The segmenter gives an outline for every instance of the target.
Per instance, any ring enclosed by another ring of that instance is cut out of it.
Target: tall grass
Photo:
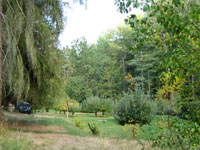
[[[26,139],[25,139],[21,136],[19,130],[18,132],[14,132],[10,131],[6,123],[4,122],[0,122],[0,150],[33,150],[33,144],[31,144],[31,142]]]

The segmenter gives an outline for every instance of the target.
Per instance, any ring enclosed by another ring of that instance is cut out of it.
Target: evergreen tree
[[[159,55],[159,51],[152,45],[152,46],[149,44],[147,45],[143,46],[139,52],[135,52],[134,58],[128,61],[128,65],[131,66],[135,66],[135,68],[132,72],[130,71],[133,75],[131,82],[135,82],[142,90],[143,92],[147,92],[149,95],[149,99],[151,99],[152,90],[152,86],[154,86],[152,82],[154,79],[154,85],[155,83],[156,78],[158,78],[156,70],[156,68],[158,68]]]

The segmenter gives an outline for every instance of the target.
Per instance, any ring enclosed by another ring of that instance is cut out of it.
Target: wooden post
[[[68,109],[68,103],[69,103],[67,98],[67,107],[66,105],[67,111],[67,121],[68,119],[68,115],[69,117],[68,112],[69,114]]]
[[[0,122],[2,118],[2,64],[3,66],[2,61],[2,0],[0,0]]]

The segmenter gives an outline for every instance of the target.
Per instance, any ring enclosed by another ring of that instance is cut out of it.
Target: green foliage
[[[88,97],[90,98],[86,98],[88,99],[84,101],[82,105],[82,111],[84,112],[95,113],[99,111],[98,106],[99,105],[97,105],[100,100],[100,98],[98,97]]]
[[[86,123],[88,128],[88,123],[93,124],[95,124],[100,131],[100,136],[104,138],[119,139],[132,139],[132,132],[128,132],[124,131],[122,126],[118,124],[118,123],[110,114],[106,114],[104,118],[100,117],[94,117],[94,115],[92,114],[87,114],[83,113],[85,114],[79,114],[75,115],[77,116]]]
[[[0,149],[3,150],[23,150],[27,149],[28,150],[32,150],[34,147],[34,145],[28,140],[19,135],[18,136],[19,132],[15,133],[9,130],[9,129],[6,123],[2,122],[0,122]]]
[[[164,115],[167,109],[167,105],[168,107],[167,102],[166,100],[157,100],[156,103],[157,107],[157,111],[156,114],[159,115]]]
[[[65,95],[58,97],[54,100],[54,104],[53,107],[55,110],[62,111],[67,111],[68,108],[68,111],[72,113],[73,116],[75,114],[73,113],[80,111],[80,104],[75,100],[67,98],[65,98],[66,96]]]
[[[136,90],[135,92],[125,93],[123,95],[117,105],[115,109],[115,118],[119,123],[123,125],[127,123],[129,123],[130,120],[133,121],[132,123],[146,124],[151,122],[153,118],[155,107],[148,99],[148,96],[144,94],[141,90]]]
[[[200,102],[197,101],[197,102],[184,103],[181,107],[181,112],[179,114],[180,117],[184,119],[188,119],[193,121],[198,122],[200,123],[199,113],[200,111]]]
[[[180,91],[183,91],[185,80],[178,77],[174,75],[175,74],[171,72],[169,73],[163,73],[163,75],[160,79],[162,84],[162,88],[158,89],[157,93],[156,94],[157,99],[159,99],[172,100],[175,95],[179,95],[177,94],[182,92]],[[172,75],[174,79],[172,81]]]
[[[77,117],[73,119],[74,122],[77,127],[83,130],[86,128],[85,123],[79,118]]]
[[[11,150],[23,150],[27,149],[28,150],[32,150],[32,146],[33,147],[30,141],[28,141],[22,137],[21,138],[11,137],[0,137],[0,149]]]
[[[101,134],[100,133],[99,129],[96,125],[95,123],[88,123],[88,126],[92,134],[97,136]]]
[[[76,101],[74,100],[70,100],[68,104],[68,111],[72,113],[72,115],[73,117],[76,112],[80,112],[81,110],[80,104]]]
[[[89,45],[85,39],[81,39],[75,40],[71,48],[66,48],[65,50],[68,61],[66,68],[68,70],[67,75],[67,81],[66,92],[71,98],[75,99],[80,102],[82,102],[88,97],[94,96],[107,97],[111,99],[117,99],[122,92],[127,89],[127,87],[124,78],[126,74],[127,70],[126,68],[127,66],[125,62],[130,55],[129,50],[133,45],[132,40],[133,31],[130,27],[126,26],[120,26],[115,29],[110,30],[104,35],[99,38],[96,45]]]
[[[133,68],[135,69],[131,69],[131,73],[133,74],[133,78],[130,81],[135,83],[136,85],[141,87],[143,91],[148,91],[150,101],[153,94],[153,87],[157,86],[156,85],[156,80],[158,80],[158,70],[156,71],[157,66],[158,68],[159,57],[160,51],[158,51],[152,43],[145,43],[140,49],[140,51],[134,51],[133,53],[134,57],[130,58],[130,59],[128,62],[128,67]]]
[[[139,128],[139,125],[137,124],[126,124],[123,128],[123,130],[127,132],[130,131],[132,132],[132,135],[134,139],[137,137],[138,132]],[[128,122],[131,123],[131,121]]]
[[[165,85],[163,89],[159,91],[159,94],[165,97],[169,93],[168,91],[180,94],[180,91],[184,99],[183,100],[189,99],[194,101],[196,96],[199,96],[199,83],[200,85],[199,66],[200,63],[199,58],[199,42],[200,44],[199,35],[200,35],[199,20],[200,5],[199,1],[193,0],[189,1],[179,0],[166,1],[160,0],[156,1],[152,0],[136,1],[135,0],[131,1],[116,0],[116,3],[121,12],[127,12],[133,8],[137,8],[138,4],[146,13],[142,19],[139,19],[136,15],[132,14],[126,21],[135,31],[135,36],[133,36],[134,41],[138,41],[133,48],[133,50],[138,51],[146,44],[152,44],[158,50],[162,52],[160,56],[159,64],[159,68],[162,72],[169,73],[173,73],[168,81],[172,83],[174,81],[180,84],[172,88],[173,84]],[[182,84],[181,91],[178,89]],[[181,82],[177,82],[178,77]]]
[[[54,106],[54,109],[61,111],[66,111],[67,109],[67,100],[64,98],[60,98],[59,100],[58,98]]]
[[[162,115],[168,115],[175,116],[179,115],[180,111],[181,111],[180,108],[179,102],[182,100],[180,96],[179,95],[175,95],[170,99],[172,100],[160,99],[155,101],[155,102],[157,106],[157,114]]]
[[[76,112],[80,112],[81,111],[81,107],[78,105],[73,105],[68,107],[69,110],[68,111],[72,113],[73,117]]]
[[[104,117],[104,113],[107,112],[112,112],[113,108],[113,103],[112,101],[108,99],[102,98],[96,96],[94,97],[90,97],[85,100],[82,105],[82,109],[84,112],[88,112],[95,113],[96,116],[97,114],[97,112],[102,112]]]
[[[58,37],[63,27],[63,17],[62,4],[61,0],[48,1],[43,1],[37,0],[33,1],[19,0],[16,1],[8,0],[2,2],[2,15],[4,16],[2,20],[3,53],[5,54],[3,57],[3,62],[4,66],[3,71],[3,97],[4,95],[3,102],[5,105],[10,101],[14,101],[20,98],[24,98],[28,97],[34,104],[34,107],[47,105],[47,107],[52,106],[52,102],[54,97],[59,93],[62,88],[63,84],[63,79],[61,75],[63,71],[63,63],[64,59],[63,52],[58,49]]]
[[[100,98],[102,99],[98,102],[97,106],[98,104],[99,110],[99,111],[103,113],[103,117],[105,112],[110,113],[113,111],[113,103],[110,99]]]
[[[153,136],[151,140],[153,141],[153,145],[151,146],[164,148],[168,149],[181,150],[186,149],[195,150],[200,148],[200,143],[199,139],[200,135],[200,127],[197,123],[179,120],[174,118],[175,119],[169,119],[169,121],[167,122],[163,120],[160,120],[159,124],[158,122],[159,128],[159,129],[155,134],[155,132],[152,134]]]

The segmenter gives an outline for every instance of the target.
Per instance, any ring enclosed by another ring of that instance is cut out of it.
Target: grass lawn
[[[53,130],[42,131],[38,130],[37,129],[38,129],[42,126],[59,126],[65,129],[63,133],[62,131],[62,134],[76,135],[81,136],[89,136],[90,134],[82,130],[75,126],[73,122],[69,120],[66,120],[65,116],[63,115],[55,115],[51,115],[51,117],[37,117],[34,115],[28,115],[17,113],[14,114],[16,115],[10,115],[8,116],[6,115],[2,118],[7,121],[6,122],[10,123],[23,124],[23,126],[33,126],[36,128],[34,131],[24,130],[23,129],[20,131],[26,132],[43,133],[61,133]],[[15,126],[11,126],[11,129],[14,130],[18,130]],[[44,114],[42,115],[46,116],[50,116],[46,114]],[[7,113],[5,114],[13,114],[11,113],[5,112]],[[58,117],[59,116],[61,117]]]
[[[135,149],[141,149],[141,145],[137,143],[138,141],[134,140],[131,130],[126,131],[123,126],[119,125],[112,115],[108,115],[95,117],[95,114],[76,113],[73,118],[70,114],[68,121],[65,114],[58,114],[51,112],[42,112],[34,114],[29,115],[25,114],[4,112],[3,118],[8,124],[8,130],[9,128],[12,134],[18,133],[22,134],[22,140],[27,136],[30,140],[26,142],[37,141],[41,142],[40,138],[45,140],[41,141],[47,145],[40,145],[41,147],[52,146],[57,146],[55,142],[50,142],[56,140],[63,148],[67,145],[72,147],[72,146],[76,145],[77,150],[81,150],[82,146],[86,148],[83,150],[91,149],[87,146],[98,147],[97,150],[101,150],[112,149],[115,145],[119,150],[121,146],[126,150],[132,150],[133,146],[139,146],[140,148]],[[151,149],[151,138],[154,133],[159,130],[158,124],[161,119],[167,122],[168,120],[168,116],[162,116],[156,115],[151,123],[139,127],[138,133],[136,138],[142,140],[139,142],[145,143],[145,146],[149,148],[146,149]],[[100,131],[100,137],[95,137],[89,133],[88,123],[93,123],[97,126]],[[83,130],[77,127],[73,120],[78,118],[84,125],[85,123],[85,127]],[[106,148],[101,147],[102,143]],[[172,119],[177,117],[169,117]],[[10,126],[11,123],[13,125],[14,122],[14,126]],[[7,139],[12,140],[8,136]],[[61,132],[56,129],[61,129]],[[19,126],[15,125],[16,122]],[[65,148],[68,149],[74,149],[72,148]],[[47,130],[41,130],[45,128]],[[2,137],[0,134],[0,140]],[[35,143],[37,147],[37,142],[35,142]],[[97,142],[99,144],[93,144]],[[183,119],[179,121],[184,121]],[[77,144],[72,144],[75,142]],[[39,147],[35,149],[40,149]],[[30,129],[33,128],[33,130]]]
[[[131,130],[126,131],[124,130],[124,126],[119,125],[119,123],[115,120],[113,116],[109,115],[104,116],[106,117],[98,116],[100,117],[95,117],[94,114],[76,114],[75,118],[76,117],[80,118],[87,126],[87,123],[95,123],[96,125],[99,129],[102,137],[106,137],[118,139],[133,139],[133,135],[131,131]],[[159,128],[157,124],[162,118],[166,123],[168,119],[168,116],[165,116],[155,115],[154,120],[149,124],[144,125],[140,127],[139,128],[137,136],[137,139],[148,140],[149,140],[153,133],[155,133]]]
[[[132,134],[131,132],[127,132],[123,130],[123,126],[119,125],[117,121],[111,116],[107,115],[104,117],[98,116],[100,117],[95,117],[94,114],[76,114],[75,118],[76,117],[80,118],[85,124],[87,128],[87,123],[95,123],[98,128],[99,128],[100,132],[100,136],[105,137],[120,139],[132,139]]]
[[[53,125],[62,127],[66,130],[61,134],[66,134],[80,136],[92,136],[89,132],[88,123],[95,123],[98,128],[99,128],[100,132],[100,137],[106,137],[116,139],[125,139],[129,140],[134,138],[133,137],[132,133],[130,130],[126,131],[124,130],[124,126],[119,125],[112,115],[106,115],[103,117],[99,115],[97,118],[94,114],[89,114],[79,113],[75,114],[75,117],[72,117],[70,114],[69,120],[66,119],[66,115],[57,113],[51,111],[47,113],[46,112],[42,112],[31,115],[27,115],[16,113],[16,116],[12,116],[6,117],[6,120],[10,122],[14,122],[26,124],[27,126],[31,124],[32,125],[36,125],[51,126]],[[154,120],[149,124],[141,126],[138,131],[137,138],[140,139],[149,140],[153,133],[153,132],[157,132],[158,128],[157,124],[161,118],[163,118],[166,122],[167,120],[167,116],[155,116]],[[76,126],[73,121],[74,118],[79,118],[85,125],[86,128],[83,130],[77,127]],[[57,132],[53,130],[43,131],[39,131],[35,130],[30,132],[39,133],[55,133]],[[29,132],[31,131],[25,130],[21,130],[25,132]],[[13,128],[11,129],[15,130],[17,129]]]
[[[124,130],[124,126],[119,125],[112,115],[105,115],[105,117],[103,117],[100,115],[97,117],[92,113],[87,114],[83,113],[76,113],[74,118],[78,118],[85,124],[86,128],[87,129],[82,132],[87,133],[89,132],[89,129],[87,123],[95,123],[98,128],[99,128],[101,137],[106,137],[118,139],[133,139],[133,136],[131,131],[130,130],[126,131]],[[150,138],[154,132],[155,132],[159,129],[157,123],[162,119],[167,122],[168,118],[168,116],[163,116],[157,115],[153,118],[155,119],[149,124],[144,125],[139,128],[138,132],[137,139],[150,140]],[[38,114],[44,115],[48,115],[47,114],[54,116],[65,118],[66,118],[66,115],[57,113],[58,114],[53,113],[53,111],[48,112],[50,113],[42,112]],[[74,133],[70,135],[76,135],[80,136],[79,132],[68,132],[70,133]],[[73,117],[69,115],[70,116],[70,120],[73,120]]]
[[[136,138],[140,140],[134,140],[131,129],[125,131],[125,126],[119,125],[112,115],[98,116],[96,118],[94,114],[76,113],[73,118],[70,114],[68,119],[66,118],[66,114],[56,114],[52,112],[42,112],[34,114],[29,115],[25,114],[4,112],[3,119],[5,120],[5,129],[8,129],[9,134],[5,133],[4,128],[3,131],[1,127],[4,123],[4,122],[0,123],[0,150],[5,147],[9,150],[13,150],[12,143],[18,143],[20,148],[15,150],[23,150],[28,148],[22,148],[30,143],[35,143],[31,146],[32,150],[43,149],[43,148],[52,150],[56,149],[61,150],[67,149],[72,150],[90,150],[88,149],[105,150],[109,149],[116,150],[121,150],[119,149],[130,150],[134,149],[138,150],[143,148],[142,146],[146,147],[146,149],[150,150],[152,142],[152,136],[157,134],[155,133],[161,129],[157,126],[161,120],[165,124],[168,120],[168,116],[155,115],[153,121],[149,124],[144,125],[139,127]],[[91,135],[87,123],[92,123],[96,125],[100,131],[100,136],[95,136]],[[85,124],[85,128],[83,129],[78,128],[75,123],[75,120],[81,121],[81,124]],[[181,122],[186,122],[186,120],[178,119],[180,118],[170,116],[170,120]],[[59,144],[60,148],[56,148]]]

